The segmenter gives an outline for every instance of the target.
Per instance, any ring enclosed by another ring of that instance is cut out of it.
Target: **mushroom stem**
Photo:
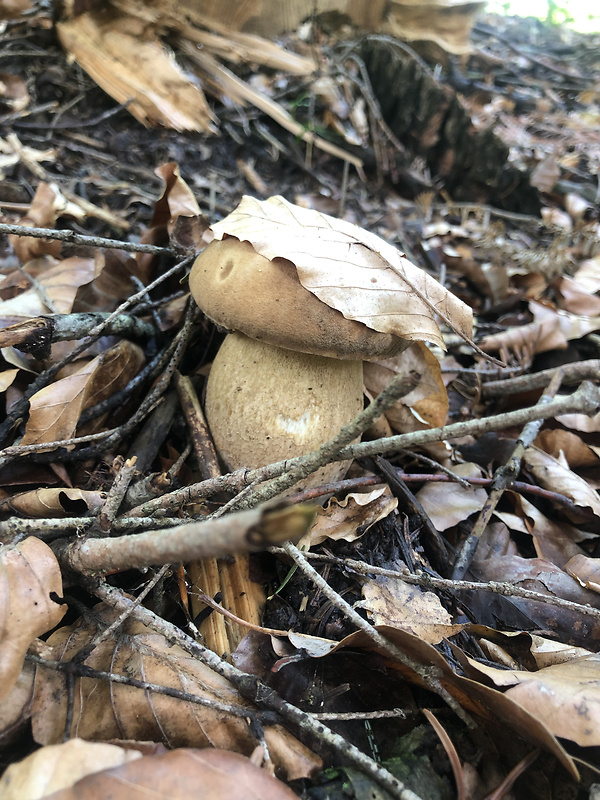
[[[286,350],[257,341],[237,332],[227,336],[213,363],[207,386],[206,415],[217,450],[229,469],[254,468],[307,453],[331,438],[360,412],[363,406],[362,361],[341,360]],[[328,464],[302,483],[302,488],[340,479],[347,470],[347,464]]]

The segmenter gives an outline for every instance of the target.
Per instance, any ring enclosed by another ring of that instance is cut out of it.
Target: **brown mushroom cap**
[[[229,330],[237,330],[254,339],[285,349],[340,359],[363,360],[392,356],[404,348],[408,342],[396,336],[375,331],[358,321],[346,319],[340,312],[328,306],[301,285],[293,262],[283,258],[268,259],[257,253],[249,242],[242,242],[232,236],[212,243],[196,258],[190,274],[190,289],[198,305],[211,320]]]

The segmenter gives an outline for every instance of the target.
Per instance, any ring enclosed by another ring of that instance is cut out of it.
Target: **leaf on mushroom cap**
[[[228,235],[250,242],[256,251],[269,259],[284,257],[296,265],[300,282],[321,301],[342,313],[344,317],[358,321],[377,331],[394,334],[405,339],[428,341],[444,347],[443,339],[435,319],[437,314],[462,337],[470,341],[472,330],[472,310],[425,272],[411,263],[394,247],[379,237],[349,222],[291,204],[279,195],[263,201],[245,195],[238,207],[222,221],[212,226],[215,237],[219,240]]]

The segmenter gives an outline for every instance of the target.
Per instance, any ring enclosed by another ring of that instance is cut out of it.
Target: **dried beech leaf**
[[[94,276],[94,265],[92,259],[74,257],[58,262],[46,255],[41,262],[48,265],[44,271],[36,276],[38,282],[51,302],[53,307],[49,309],[37,289],[33,288],[27,290],[12,298],[0,302],[0,323],[2,327],[20,321],[20,317],[33,318],[53,311],[57,313],[69,313],[72,309],[73,302],[78,288],[92,280]]]
[[[529,530],[532,536],[537,556],[553,563],[559,567],[564,568],[567,561],[571,558],[583,552],[578,542],[593,537],[593,533],[586,535],[564,521],[556,522],[542,514],[537,507],[521,496],[518,500],[522,513],[526,516]]]
[[[371,622],[376,626],[385,625],[411,633],[432,644],[439,644],[442,640],[460,632],[464,626],[452,624],[451,616],[442,605],[438,596],[431,592],[423,591],[402,581],[401,577],[394,579],[384,576],[377,576],[364,582],[362,589],[364,599],[354,605],[366,609]]]
[[[591,317],[600,315],[600,297],[596,295],[592,294],[574,279],[563,276],[555,283],[555,288],[559,298],[560,307],[569,312],[578,315]]]
[[[9,108],[13,112],[18,112],[24,110],[29,105],[30,97],[25,81],[20,76],[10,73],[0,72],[0,97],[4,106]]]
[[[50,599],[51,592],[62,597],[62,581],[59,565],[51,549],[42,541],[32,536],[17,545],[8,545],[0,550],[0,698],[5,698],[19,677],[27,650],[32,641],[59,624],[67,608]]]
[[[468,659],[473,669],[492,679],[497,686],[509,687],[505,695],[535,715],[554,735],[571,740],[581,746],[597,747],[600,743],[600,657],[595,653],[559,664],[549,666],[534,672],[500,669]]]
[[[535,661],[538,670],[555,664],[559,664],[593,654],[584,648],[570,646],[535,634],[528,634],[531,641],[530,651]]]
[[[20,737],[30,718],[30,712],[33,695],[35,668],[33,664],[25,662],[16,682],[12,686],[10,692],[2,698],[0,705],[0,746],[5,746],[12,743]],[[1,788],[0,789],[0,796],[3,796]],[[3,785],[0,780],[0,787]]]
[[[0,795],[3,800],[31,800],[52,795],[55,791],[60,796],[63,790],[69,788],[87,775],[110,769],[142,758],[142,754],[136,750],[123,748],[113,744],[90,742],[75,738],[63,743],[41,748],[24,759],[9,766],[0,779]],[[89,798],[88,794],[80,794],[79,798]]]
[[[121,635],[102,642],[85,661],[88,666],[174,688],[202,698],[214,705],[201,705],[132,687],[89,678],[76,678],[74,693],[75,700],[71,730],[67,732],[85,739],[108,740],[115,738],[162,742],[168,747],[213,747],[235,750],[249,756],[257,743],[245,718],[220,711],[214,704],[247,708],[248,704],[227,680],[162,637],[133,620],[128,620],[121,630]],[[64,674],[48,670],[38,670],[32,716],[34,737],[41,745],[62,741],[67,711],[67,694]],[[306,777],[319,767],[321,761],[290,734],[277,725],[265,725],[265,736],[273,761],[291,778]],[[77,622],[56,632],[47,641],[53,648],[53,659],[69,660],[96,635],[96,626],[91,622]],[[108,625],[117,614],[98,605],[93,612]]]
[[[181,176],[177,165],[173,163],[168,163],[156,168],[155,173],[165,182],[165,189],[155,205],[151,226],[174,224],[179,216],[192,217],[198,217],[202,215],[194,194],[186,182]]]
[[[59,216],[66,215],[72,216],[81,221],[86,216],[81,208],[70,202],[64,197],[57,185],[40,181],[26,215],[20,219],[18,224],[25,227],[36,227],[53,228]],[[59,256],[63,244],[57,240],[42,239],[23,236],[11,235],[9,240],[19,260],[24,264],[32,259],[44,254]]]
[[[597,257],[581,262],[573,277],[581,288],[591,294],[594,294],[600,291],[600,256],[595,256]]]
[[[473,576],[480,581],[501,581],[553,597],[557,597],[580,604],[600,608],[600,598],[596,593],[581,587],[579,583],[562,569],[542,558],[522,558],[515,553],[516,549],[509,532],[502,523],[488,525],[479,543],[471,569]],[[567,608],[559,608],[540,601],[517,597],[500,603],[496,597],[492,605],[489,598],[475,609],[482,623],[497,627],[499,619],[502,625],[508,609],[514,609],[515,619],[510,624],[516,626],[550,630],[565,643],[580,646],[591,646],[600,642],[600,625],[596,619]],[[468,604],[473,607],[473,600]]]
[[[4,392],[11,386],[15,379],[19,371],[18,369],[11,369],[0,372],[0,392]]]
[[[436,529],[440,531],[444,531],[478,512],[483,508],[488,496],[486,490],[481,487],[471,486],[465,489],[457,483],[440,483],[430,482],[417,492],[416,496]],[[480,468],[470,462],[453,467],[453,472],[462,477],[481,477]]]
[[[416,342],[393,358],[364,363],[364,380],[366,388],[373,396],[377,396],[391,381],[396,374],[406,374],[415,373],[419,375],[418,383],[408,394],[400,398],[397,403],[384,413],[393,431],[403,433],[435,427],[440,427],[445,424],[449,406],[447,392],[442,379],[439,362],[423,342]]]
[[[312,210],[295,206],[278,195],[263,202],[246,195],[239,206],[223,220],[211,227],[217,240],[228,234],[252,244],[256,251],[267,258],[284,257],[296,265],[300,282],[323,302],[341,312],[345,317],[359,321],[377,331],[394,334],[411,341],[430,341],[444,348],[443,338],[435,320],[437,314],[462,336],[470,340],[472,329],[472,312],[468,307],[426,273],[412,264],[394,247],[375,235],[353,224]]]
[[[196,797],[208,800],[296,800],[297,795],[282,782],[237,753],[221,750],[178,749],[170,752],[144,756],[115,767],[91,774],[78,781],[71,787],[46,796],[45,800],[107,800],[129,800],[133,797],[150,797],[154,800],[189,800]]]
[[[534,477],[541,487],[563,494],[572,500],[574,504],[580,507],[591,509],[595,515],[600,517],[600,499],[597,492],[593,490],[585,480],[572,471],[557,459],[535,447],[529,447],[524,453],[523,464]]]
[[[575,430],[585,433],[596,433],[600,431],[600,412],[591,417],[586,415],[573,413],[571,414],[560,415],[556,417],[556,420],[566,427]]]
[[[431,644],[408,632],[386,626],[378,626],[377,630],[418,663],[437,668],[442,684],[466,710],[478,716],[481,723],[486,726],[493,740],[499,724],[513,730],[532,743],[549,750],[573,777],[578,777],[576,765],[545,724],[534,714],[494,688],[456,674],[450,667],[445,658]],[[376,651],[385,658],[385,653],[373,644],[372,640],[363,632],[359,631],[348,636],[338,643],[335,650],[348,647]],[[394,660],[386,660],[388,668],[396,669],[408,679],[420,685],[420,680],[411,670]]]
[[[340,502],[335,497],[330,500],[325,508],[317,508],[317,517],[309,533],[300,540],[298,547],[308,549],[321,543],[327,539],[353,541],[360,537],[373,525],[390,514],[398,505],[398,499],[393,497],[387,484],[364,493],[350,493]]]
[[[21,445],[34,444],[69,439],[74,437],[82,410],[109,397],[128,383],[140,369],[144,362],[143,350],[129,341],[122,341],[114,347],[93,359],[74,373],[57,381],[42,389],[30,398],[30,413]],[[101,421],[96,421],[93,426],[86,426],[85,434],[101,426]]]
[[[564,569],[584,587],[596,592],[600,592],[600,559],[588,557],[581,553],[574,556],[564,565]]]
[[[73,488],[40,488],[15,495],[4,500],[0,507],[1,511],[8,511],[34,518],[41,518],[48,517],[52,518],[63,517],[67,514],[83,515],[99,510],[104,504],[106,496],[103,492],[77,489]]]
[[[571,432],[560,429],[544,429],[539,433],[534,442],[535,446],[557,459],[561,453],[571,469],[597,467],[599,460],[598,455],[577,435]],[[589,423],[590,417],[584,417]],[[568,415],[583,417],[585,415]],[[560,422],[564,417],[557,418]]]
[[[558,311],[530,300],[529,306],[535,321],[523,326],[510,328],[500,333],[484,337],[480,344],[485,351],[497,351],[503,349],[519,354],[525,352],[532,354],[540,353],[555,349],[565,349],[568,341],[581,338],[587,334],[600,328],[600,316],[589,317],[571,314],[566,311]]]

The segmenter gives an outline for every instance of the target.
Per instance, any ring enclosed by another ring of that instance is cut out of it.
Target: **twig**
[[[418,585],[426,588],[454,592],[465,590],[474,591],[487,591],[507,597],[517,597],[550,605],[600,620],[600,609],[581,604],[551,595],[515,586],[509,583],[495,581],[485,582],[447,579],[432,576],[419,570],[414,573],[403,571],[388,569],[368,564],[363,561],[354,560],[346,558],[342,559],[331,555],[309,552],[303,554],[309,561],[322,561],[335,564],[346,571],[362,575],[380,575],[405,582],[412,585]],[[270,549],[271,553],[285,555],[284,547]]]
[[[56,661],[43,658],[34,654],[27,654],[26,660],[34,663],[43,668],[57,671],[66,672],[78,677],[83,677],[93,680],[105,680],[112,684],[124,685],[173,698],[208,708],[221,715],[233,716],[246,718],[251,717],[259,718],[268,716],[244,706],[224,703],[201,695],[183,691],[173,687],[152,683],[125,675],[98,670],[76,661]]]
[[[527,423],[518,439],[508,462],[497,469],[492,479],[492,489],[471,531],[465,539],[455,562],[452,574],[453,578],[459,579],[463,578],[470,566],[474,557],[478,546],[497,505],[508,486],[519,473],[521,468],[521,462],[526,449],[533,443],[543,423],[543,419]],[[546,391],[540,398],[537,405],[544,406],[551,402],[560,388],[563,374],[560,368],[554,375]]]
[[[110,538],[91,538],[70,542],[59,541],[54,543],[53,548],[63,567],[68,570],[86,574],[182,562],[203,558],[223,557],[239,553],[259,551],[287,539],[298,540],[306,533],[313,521],[315,512],[310,506],[296,506],[282,510],[266,512],[260,508],[238,513],[219,520],[208,519],[161,530]]]
[[[372,760],[344,738],[327,728],[323,723],[284,700],[273,690],[256,677],[242,672],[194,640],[170,623],[143,607],[136,607],[132,616],[206,664],[217,673],[231,682],[244,697],[260,707],[276,712],[281,718],[301,730],[305,735],[312,736],[337,753],[338,757],[344,759],[372,778],[398,800],[422,800],[383,767]],[[131,607],[132,601],[117,590],[104,583],[90,581],[85,583],[98,598],[119,610],[124,610]]]
[[[121,505],[136,470],[136,456],[124,462],[115,478],[101,510],[96,519],[100,530],[104,532],[109,531]],[[93,532],[93,525],[92,528],[89,532]]]
[[[13,235],[36,238],[52,239],[78,245],[116,249],[132,252],[138,252],[154,254],[173,254],[174,250],[170,247],[161,247],[153,245],[122,241],[101,237],[79,234],[71,230],[59,230],[48,228],[31,227],[15,224],[0,223],[0,234]]]
[[[377,647],[396,660],[416,673],[429,689],[438,695],[457,715],[470,728],[475,727],[472,719],[442,685],[434,668],[424,666],[409,656],[375,629],[370,623],[359,615],[327,582],[311,565],[294,544],[287,542],[282,546],[285,552],[311,581],[317,586],[336,608],[360,630],[364,632],[374,643]]]
[[[508,379],[486,382],[482,384],[482,394],[485,399],[524,392],[545,387],[549,384],[559,368],[563,374],[562,384],[579,383],[584,380],[600,380],[600,360],[595,359],[565,364],[558,368],[548,369],[533,374],[523,375]]]
[[[408,433],[369,442],[365,442],[345,447],[336,455],[319,464],[317,468],[330,461],[343,460],[396,452],[401,449],[409,449],[428,443],[462,437],[467,435],[480,436],[484,433],[514,426],[521,426],[532,420],[550,418],[560,414],[579,412],[591,416],[600,410],[600,388],[584,382],[572,395],[555,400],[544,406],[534,406],[481,419],[461,422],[438,428]],[[240,491],[245,487],[257,481],[267,481],[280,475],[293,467],[305,465],[314,453],[251,470],[243,468],[224,476],[188,486],[130,510],[126,515],[135,516],[152,515],[158,511],[177,508],[184,504],[196,502],[222,491]]]
[[[209,433],[208,427],[195,390],[189,377],[183,376],[178,372],[174,374],[176,387],[179,394],[180,402],[189,430],[202,477],[206,479],[218,477],[221,473],[215,448]]]

